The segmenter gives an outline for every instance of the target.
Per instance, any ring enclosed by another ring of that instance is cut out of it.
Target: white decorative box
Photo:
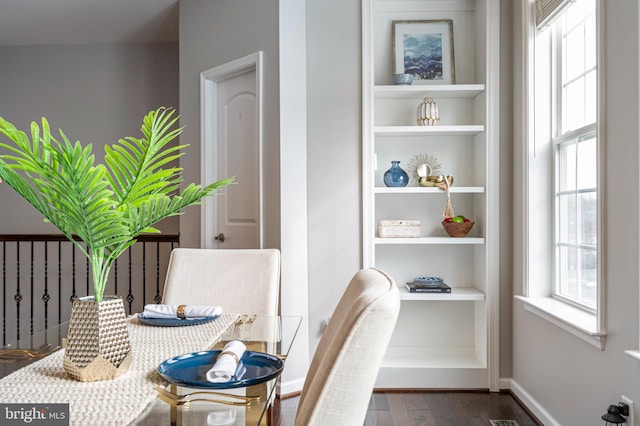
[[[421,231],[420,221],[416,220],[379,220],[377,226],[377,236],[381,238],[416,238],[420,236],[420,229]]]

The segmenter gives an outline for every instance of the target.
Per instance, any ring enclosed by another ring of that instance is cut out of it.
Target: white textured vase
[[[127,371],[132,361],[130,341],[127,328],[124,304],[120,296],[104,296],[102,302],[96,302],[93,296],[76,299],[73,303],[64,358],[64,368],[68,375],[80,381],[89,381],[110,380]]]
[[[417,111],[417,121],[418,125],[423,126],[435,126],[438,122],[440,118],[439,107],[438,105],[432,98],[428,97],[423,100],[418,106]]]

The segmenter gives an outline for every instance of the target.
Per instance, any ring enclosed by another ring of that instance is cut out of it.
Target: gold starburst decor
[[[409,184],[412,186],[419,186],[419,182],[421,177],[425,178],[429,176],[440,175],[442,166],[437,158],[430,154],[416,154],[408,163],[407,169],[410,175],[410,179]]]

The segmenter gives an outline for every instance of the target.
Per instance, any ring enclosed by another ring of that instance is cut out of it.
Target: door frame
[[[246,56],[204,71],[200,73],[201,127],[201,178],[203,186],[223,178],[219,176],[217,163],[215,158],[219,141],[217,134],[218,124],[217,120],[218,84],[222,81],[248,72],[255,71],[257,134],[258,151],[259,207],[259,248],[264,248],[263,183],[263,71],[263,52],[259,51]],[[214,239],[218,217],[214,196],[205,198],[201,206],[201,248],[215,248]]]

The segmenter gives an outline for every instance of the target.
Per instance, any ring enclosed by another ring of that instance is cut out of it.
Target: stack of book
[[[407,282],[405,286],[410,293],[451,293],[451,289],[448,285],[441,281],[437,282]]]

